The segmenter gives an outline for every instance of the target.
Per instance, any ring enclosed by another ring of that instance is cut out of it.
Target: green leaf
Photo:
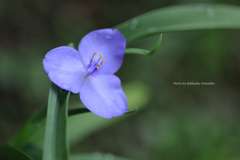
[[[68,160],[69,152],[69,147],[67,139],[66,131],[67,123],[67,117],[68,101],[70,93],[60,88],[53,83],[52,82],[49,94],[48,105],[47,117],[46,122],[45,139],[44,143],[43,156],[43,160]]]
[[[0,159],[3,160],[33,160],[33,159],[18,149],[13,147],[7,146],[3,146],[1,147],[0,148]]]
[[[69,109],[68,111],[68,115],[71,116],[84,113],[90,112],[91,111],[86,108],[75,108],[73,109]]]
[[[154,48],[150,51],[144,49],[134,48],[128,48],[125,50],[125,54],[138,54],[147,55],[151,55],[155,53],[159,48],[161,44],[162,38],[162,34],[160,34],[159,41],[158,39],[157,43]]]
[[[20,148],[24,148],[29,146],[30,144],[32,145],[36,145],[41,146],[42,142],[42,138],[41,140],[37,140],[43,135],[45,130],[44,130],[46,122],[45,120],[47,111],[47,105],[42,107],[39,110],[34,112],[27,121],[22,128],[18,134],[11,140],[9,144],[12,146]],[[36,143],[33,143],[34,142]]]
[[[91,111],[86,108],[75,108],[73,109],[69,109],[68,111],[68,115],[71,116],[79,114],[91,112]],[[125,114],[128,114],[133,113],[137,111],[137,107],[135,107],[135,108],[126,112]]]
[[[26,153],[36,160],[38,160],[42,159],[42,154],[43,136],[45,132],[46,118],[47,109],[47,105],[43,106],[39,109],[40,110],[34,112],[27,121],[19,132],[9,143],[9,145],[19,148]]]
[[[135,109],[129,110],[127,110],[129,111],[124,114],[128,114],[135,113],[137,111],[137,107],[133,108]]]
[[[130,160],[125,158],[120,157],[110,154],[104,154],[96,152],[97,153],[88,154],[84,154],[72,155],[70,158],[70,160]]]
[[[131,43],[140,38],[157,34],[166,32],[185,31],[193,30],[214,29],[240,29],[240,7],[228,5],[212,4],[214,5],[208,4],[203,4],[199,5],[187,5],[175,6],[164,8],[158,9],[141,15],[127,21],[115,27],[122,33],[127,40],[128,44]]]

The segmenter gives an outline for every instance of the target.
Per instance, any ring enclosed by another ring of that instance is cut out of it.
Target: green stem
[[[66,129],[67,129],[68,101],[70,93],[59,88],[59,87],[52,83],[51,86],[49,93],[48,106],[47,116],[46,123],[45,139],[43,153],[43,160],[68,160],[69,154],[69,145],[67,139],[67,133]]]

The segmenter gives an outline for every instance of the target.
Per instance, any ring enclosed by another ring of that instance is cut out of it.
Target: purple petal
[[[85,81],[81,89],[80,96],[80,98],[83,103],[90,111],[99,116],[106,118],[110,118],[124,114],[127,110],[127,100],[125,95],[122,89],[120,80],[117,76],[113,75],[106,74],[104,75],[98,75],[97,77],[91,76],[88,77]]]
[[[122,34],[116,29],[99,29],[101,30],[96,30],[89,33],[87,35],[83,37],[78,47],[81,58],[85,68],[88,68],[88,66],[92,58],[94,53],[97,52],[97,57],[95,56],[96,59],[98,59],[100,54],[103,55],[103,59],[105,60],[105,63],[100,67],[101,73],[115,73],[120,67],[122,63],[125,50],[126,46],[126,41]]]
[[[61,88],[70,91],[74,93],[79,93],[85,76],[86,72],[82,64],[78,51],[70,47],[65,46],[61,46],[54,49],[53,49],[47,53],[43,61],[43,66],[45,73],[47,73],[51,81],[57,85]]]

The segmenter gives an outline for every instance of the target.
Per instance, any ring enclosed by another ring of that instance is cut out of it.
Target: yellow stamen
[[[98,71],[99,70],[99,66],[97,66]]]
[[[99,56],[102,58],[103,58],[103,55],[100,54]]]
[[[94,60],[94,58],[92,58],[92,63]]]
[[[94,54],[96,57],[97,53],[97,52],[95,52]]]
[[[105,63],[105,60],[103,60],[102,63]]]
[[[99,64],[98,62],[99,68],[101,66],[100,62]]]

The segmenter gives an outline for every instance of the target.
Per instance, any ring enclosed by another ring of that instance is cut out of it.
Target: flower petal
[[[98,75],[97,77],[91,76],[87,78],[82,86],[80,93],[80,98],[83,103],[90,111],[99,116],[106,118],[110,118],[124,114],[127,110],[127,100],[125,95],[122,89],[120,80],[117,76],[110,74],[105,74],[103,75]]]
[[[103,55],[103,59],[105,60],[105,63],[100,67],[101,73],[115,73],[120,67],[122,63],[125,50],[126,46],[126,41],[122,34],[116,29],[99,29],[101,30],[96,30],[89,33],[85,36],[82,39],[78,47],[81,58],[85,68],[88,68],[88,66],[92,58],[94,53],[97,52],[97,58],[99,58],[99,54]]]
[[[48,52],[43,60],[43,66],[45,73],[47,73],[51,81],[60,87],[66,90],[70,91],[74,93],[79,93],[86,74],[86,72],[82,64],[78,51],[70,47],[66,46],[62,46],[54,49]]]

